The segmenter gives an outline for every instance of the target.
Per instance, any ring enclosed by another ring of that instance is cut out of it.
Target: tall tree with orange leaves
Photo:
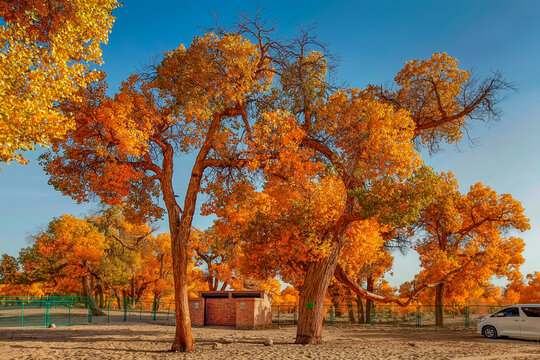
[[[276,247],[272,247],[274,254],[300,256],[301,262],[295,266],[303,272],[300,282],[300,309],[296,343],[321,343],[323,307],[326,292],[335,270],[339,269],[340,278],[351,286],[343,269],[338,266],[341,251],[349,239],[348,234],[359,222],[380,217],[378,208],[368,214],[354,193],[360,191],[371,192],[372,187],[385,181],[393,185],[402,183],[421,162],[413,147],[414,143],[429,146],[433,152],[441,142],[454,143],[461,138],[467,118],[486,120],[497,114],[493,106],[497,100],[497,92],[510,87],[498,76],[475,83],[469,80],[470,72],[457,69],[458,61],[443,53],[433,55],[431,59],[411,62],[395,77],[399,90],[388,91],[372,86],[363,91],[355,89],[332,91],[325,79],[327,60],[324,53],[309,51],[310,37],[300,37],[292,57],[281,77],[285,108],[266,113],[266,121],[255,128],[255,152],[268,155],[259,157],[261,165],[268,175],[267,188],[260,194],[242,195],[250,198],[251,209],[264,209],[254,216],[256,232],[276,239]],[[393,193],[385,191],[384,183],[379,194],[386,204]],[[261,242],[259,250],[250,252],[256,257],[257,253],[269,250],[266,242]],[[375,295],[363,290],[357,288],[365,296]],[[400,217],[398,208],[394,215]],[[290,220],[297,226],[290,226]],[[325,202],[317,202],[326,197]]]
[[[378,212],[366,215],[352,191],[368,188],[384,179],[399,185],[422,163],[414,148],[415,142],[434,147],[441,142],[457,142],[468,117],[484,119],[492,114],[497,92],[508,85],[497,76],[475,86],[469,79],[469,72],[457,69],[457,61],[445,54],[435,54],[430,60],[409,62],[396,78],[399,89],[393,93],[379,88],[336,90],[326,80],[329,56],[304,32],[291,43],[281,45],[269,37],[269,32],[253,22],[239,26],[236,34],[218,32],[196,39],[189,49],[182,47],[166,55],[150,83],[131,77],[114,99],[105,98],[100,85],[83,94],[84,102],[67,108],[67,112],[76,114],[78,127],[70,135],[67,142],[54,144],[58,154],[45,157],[46,167],[56,188],[82,201],[95,194],[109,203],[138,198],[133,209],[141,212],[159,214],[151,200],[161,194],[168,214],[171,233],[177,308],[177,331],[172,349],[186,351],[193,349],[186,292],[187,245],[197,198],[207,169],[248,167],[251,171],[263,169],[269,185],[266,191],[254,196],[253,202],[271,219],[296,224],[286,234],[291,242],[278,246],[285,253],[298,252],[304,261],[300,295],[300,313],[296,343],[320,343],[325,295],[351,228],[378,216]],[[174,151],[197,153],[182,210],[177,203],[172,185]],[[230,171],[213,177],[207,188],[216,199],[226,195],[228,190],[219,187],[231,180]],[[268,92],[272,73],[279,75],[279,82]],[[267,202],[274,198],[279,199],[268,206]],[[317,196],[311,201],[305,194]],[[310,207],[320,203],[320,210]]]
[[[493,275],[504,276],[511,280],[522,277],[518,269],[524,260],[522,256],[524,244],[522,239],[506,235],[511,230],[524,231],[530,228],[529,222],[520,203],[508,194],[498,194],[490,188],[480,183],[471,186],[468,194],[460,194],[457,182],[451,173],[443,173],[440,177],[442,191],[435,202],[424,209],[417,224],[421,231],[417,242],[414,247],[420,256],[422,270],[417,276],[414,282],[433,282],[454,269],[461,269],[449,278],[435,287],[436,325],[443,326],[443,301],[445,292],[459,292],[459,288],[475,282],[487,287]]]
[[[172,351],[191,351],[194,347],[188,305],[188,246],[197,199],[206,169],[242,166],[245,136],[249,132],[248,107],[254,97],[266,91],[270,83],[271,72],[267,71],[268,61],[265,57],[266,48],[255,45],[238,35],[231,34],[220,37],[211,33],[195,39],[189,48],[182,46],[168,53],[155,70],[150,81],[145,81],[136,76],[130,77],[122,86],[120,93],[113,98],[105,96],[105,82],[101,81],[80,94],[81,102],[71,102],[64,107],[64,112],[75,114],[76,128],[68,133],[67,140],[53,144],[54,152],[42,158],[53,184],[59,190],[81,201],[89,200],[89,196],[96,196],[108,204],[130,203],[131,216],[139,215],[139,219],[163,214],[153,201],[161,197],[167,212],[171,237],[176,309],[176,332],[172,347]],[[195,161],[189,176],[189,182],[182,208],[178,203],[173,184],[175,154],[195,153]],[[246,132],[238,131],[245,126]]]
[[[70,117],[60,112],[56,107],[57,102],[74,96],[79,88],[96,79],[97,72],[90,65],[102,63],[100,45],[107,42],[109,33],[114,21],[112,11],[121,4],[116,0],[5,0],[0,2],[0,16],[3,20],[3,24],[0,28],[0,43],[2,49],[0,53],[0,161],[8,163],[13,160],[23,163],[27,162],[21,152],[35,149],[36,145],[48,146],[52,139],[61,138],[75,124]]]

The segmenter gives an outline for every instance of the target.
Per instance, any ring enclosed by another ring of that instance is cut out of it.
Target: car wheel
[[[482,332],[483,336],[490,339],[494,339],[497,337],[497,333],[496,329],[492,326],[485,326],[482,330]]]

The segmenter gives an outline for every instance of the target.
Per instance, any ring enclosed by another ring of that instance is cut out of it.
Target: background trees
[[[480,183],[473,185],[467,194],[463,195],[458,191],[456,181],[451,174],[441,174],[442,191],[436,200],[422,212],[419,224],[426,236],[421,236],[414,247],[420,256],[422,269],[415,281],[432,282],[453,269],[459,269],[452,278],[437,284],[435,297],[436,313],[436,325],[443,326],[443,301],[445,289],[457,293],[468,287],[474,289],[474,282],[486,287],[493,275],[508,277],[510,280],[521,277],[519,267],[523,262],[522,253],[524,245],[521,239],[504,235],[511,230],[525,231],[530,228],[529,219],[524,216],[522,206],[508,194],[499,195],[494,191]]]

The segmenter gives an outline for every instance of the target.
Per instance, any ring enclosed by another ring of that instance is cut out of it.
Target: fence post
[[[392,309],[393,309],[393,323],[394,327],[397,327],[396,309],[396,305],[394,305]]]
[[[419,328],[422,326],[421,323],[421,315],[420,306],[417,306],[416,317],[416,327]]]
[[[140,307],[140,314],[139,319],[142,320],[142,300],[139,301]]]
[[[24,302],[22,302],[21,305],[21,328],[24,328]]]
[[[157,304],[157,300],[154,296],[153,305],[152,314],[152,318],[155,322],[156,318]]]
[[[334,323],[335,314],[334,311],[334,307],[331,303],[330,305],[330,309],[329,313],[330,319],[330,325],[333,325]]]
[[[49,300],[45,300],[45,327],[47,328],[50,324],[50,305]],[[41,301],[40,302],[41,304]]]
[[[124,310],[123,320],[124,322],[127,321],[127,305],[128,301],[126,297],[124,296],[123,300]]]
[[[375,306],[373,300],[371,303],[371,307],[370,311],[371,313],[370,326],[373,327],[375,326]]]
[[[167,313],[167,320],[169,320],[170,308],[170,304],[169,302]]]
[[[295,304],[293,312],[293,321],[294,325],[297,325],[298,321],[297,307]]]
[[[72,303],[68,304],[68,326],[69,326],[73,325],[71,323],[71,312],[72,304],[70,304]]]
[[[111,299],[109,296],[108,303],[107,319],[108,324],[110,321],[110,305]]]
[[[467,304],[465,307],[465,328],[468,329],[469,329],[470,325],[469,307]]]

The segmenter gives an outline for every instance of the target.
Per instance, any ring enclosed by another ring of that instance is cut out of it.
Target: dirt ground
[[[193,328],[197,346],[194,352],[186,354],[168,352],[174,332],[173,326],[140,323],[116,325],[86,325],[66,327],[31,329],[0,329],[0,360],[15,359],[197,359],[206,360],[231,359],[295,359],[429,359],[433,360],[452,359],[540,359],[540,341],[508,339],[487,340],[471,331],[404,328],[374,328],[359,326],[329,326],[324,329],[324,344],[317,346],[294,345],[295,326],[284,326],[261,330],[239,330],[228,328]],[[213,345],[221,336],[243,340],[268,338],[273,340],[274,346],[258,344],[240,343]]]

